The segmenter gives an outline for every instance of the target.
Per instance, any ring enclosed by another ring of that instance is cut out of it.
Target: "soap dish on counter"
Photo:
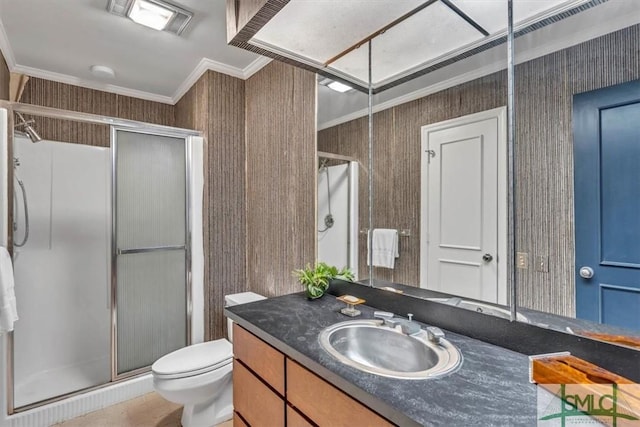
[[[354,307],[365,302],[365,300],[354,296],[348,295],[343,295],[336,298],[338,300],[347,304],[347,307],[341,309],[340,312],[345,315],[352,317],[356,317],[362,313]]]

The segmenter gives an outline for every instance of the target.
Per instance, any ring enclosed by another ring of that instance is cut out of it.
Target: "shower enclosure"
[[[7,208],[9,231],[3,240],[13,241],[14,278],[19,319],[12,334],[7,337],[7,380],[9,413],[24,411],[149,372],[151,364],[161,356],[191,343],[192,277],[201,277],[192,271],[194,221],[201,213],[193,211],[194,199],[193,149],[200,157],[202,140],[199,132],[5,102],[16,115],[16,127],[5,148],[11,171],[5,176],[8,201],[2,202]]]
[[[358,272],[358,162],[350,158],[329,153],[318,152],[318,158],[319,166],[317,179],[318,261],[341,268],[349,266],[357,278]]]

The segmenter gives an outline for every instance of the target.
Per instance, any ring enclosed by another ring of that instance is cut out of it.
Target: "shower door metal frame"
[[[12,165],[13,151],[13,116],[14,112],[40,117],[85,123],[106,125],[129,131],[145,131],[152,134],[185,138],[186,183],[187,187],[186,200],[186,209],[187,215],[185,223],[187,228],[185,243],[188,254],[186,268],[187,304],[186,308],[187,320],[187,343],[191,344],[192,296],[191,250],[191,228],[190,207],[193,195],[190,183],[192,146],[194,137],[203,137],[202,132],[198,131],[117,118],[40,106],[0,100],[0,108],[8,109],[8,158],[9,164],[4,165],[8,170],[7,185],[9,194],[13,195],[13,169]],[[7,410],[8,415],[24,412],[48,404],[53,403],[92,391],[101,389],[150,371],[150,367],[143,371],[121,376],[114,376],[112,371],[111,381],[22,406],[18,408],[14,407],[14,338],[13,331],[7,334],[6,343],[6,376]],[[8,227],[8,250],[13,258],[13,227]],[[7,223],[11,224],[13,220],[12,196],[9,200]],[[115,349],[112,345],[111,350],[112,369],[115,356]],[[114,304],[111,304],[111,324],[113,325]],[[110,292],[113,292],[112,283],[110,281]],[[114,340],[112,328],[111,340]]]
[[[185,250],[186,314],[187,318],[186,325],[186,346],[191,344],[192,295],[191,286],[191,223],[190,219],[191,213],[191,187],[190,183],[191,169],[191,163],[190,159],[192,142],[190,136],[165,129],[161,130],[156,129],[152,126],[146,126],[133,129],[113,124],[110,129],[111,171],[111,267],[110,271],[111,289],[111,375],[112,381],[125,379],[146,373],[151,370],[151,365],[135,369],[118,375],[117,362],[118,348],[117,333],[117,256],[136,253],[146,253],[160,251]],[[185,245],[138,248],[120,250],[117,246],[117,161],[118,147],[117,134],[120,131],[149,135],[184,139],[185,174]]]

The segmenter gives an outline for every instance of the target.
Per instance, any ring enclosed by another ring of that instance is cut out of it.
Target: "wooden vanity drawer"
[[[290,359],[287,359],[287,401],[315,423],[321,426],[351,426],[356,425],[371,426],[393,426],[391,423],[349,396]]]
[[[314,424],[311,423],[296,410],[290,406],[287,405],[287,427],[314,427]]]
[[[265,426],[270,427],[285,427],[285,403],[283,399],[274,392],[237,360],[233,361],[233,402],[234,408],[246,421],[250,426],[255,427]]]
[[[233,426],[236,427],[249,427],[242,419],[238,414],[238,413],[234,411],[233,418]]]
[[[233,345],[234,357],[240,360],[264,380],[282,396],[285,394],[285,377],[284,373],[285,365],[285,359],[284,355],[241,327],[234,323],[233,326]]]

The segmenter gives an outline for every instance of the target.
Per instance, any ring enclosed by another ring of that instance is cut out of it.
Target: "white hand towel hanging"
[[[368,250],[372,253],[368,253],[367,262],[369,266],[369,259],[374,266],[392,269],[395,267],[395,258],[399,258],[398,231],[395,229],[374,229],[372,239],[372,252],[369,246],[369,238],[368,241]]]
[[[0,334],[14,330],[14,322],[18,319],[14,286],[14,276],[11,258],[6,248],[0,246]]]

